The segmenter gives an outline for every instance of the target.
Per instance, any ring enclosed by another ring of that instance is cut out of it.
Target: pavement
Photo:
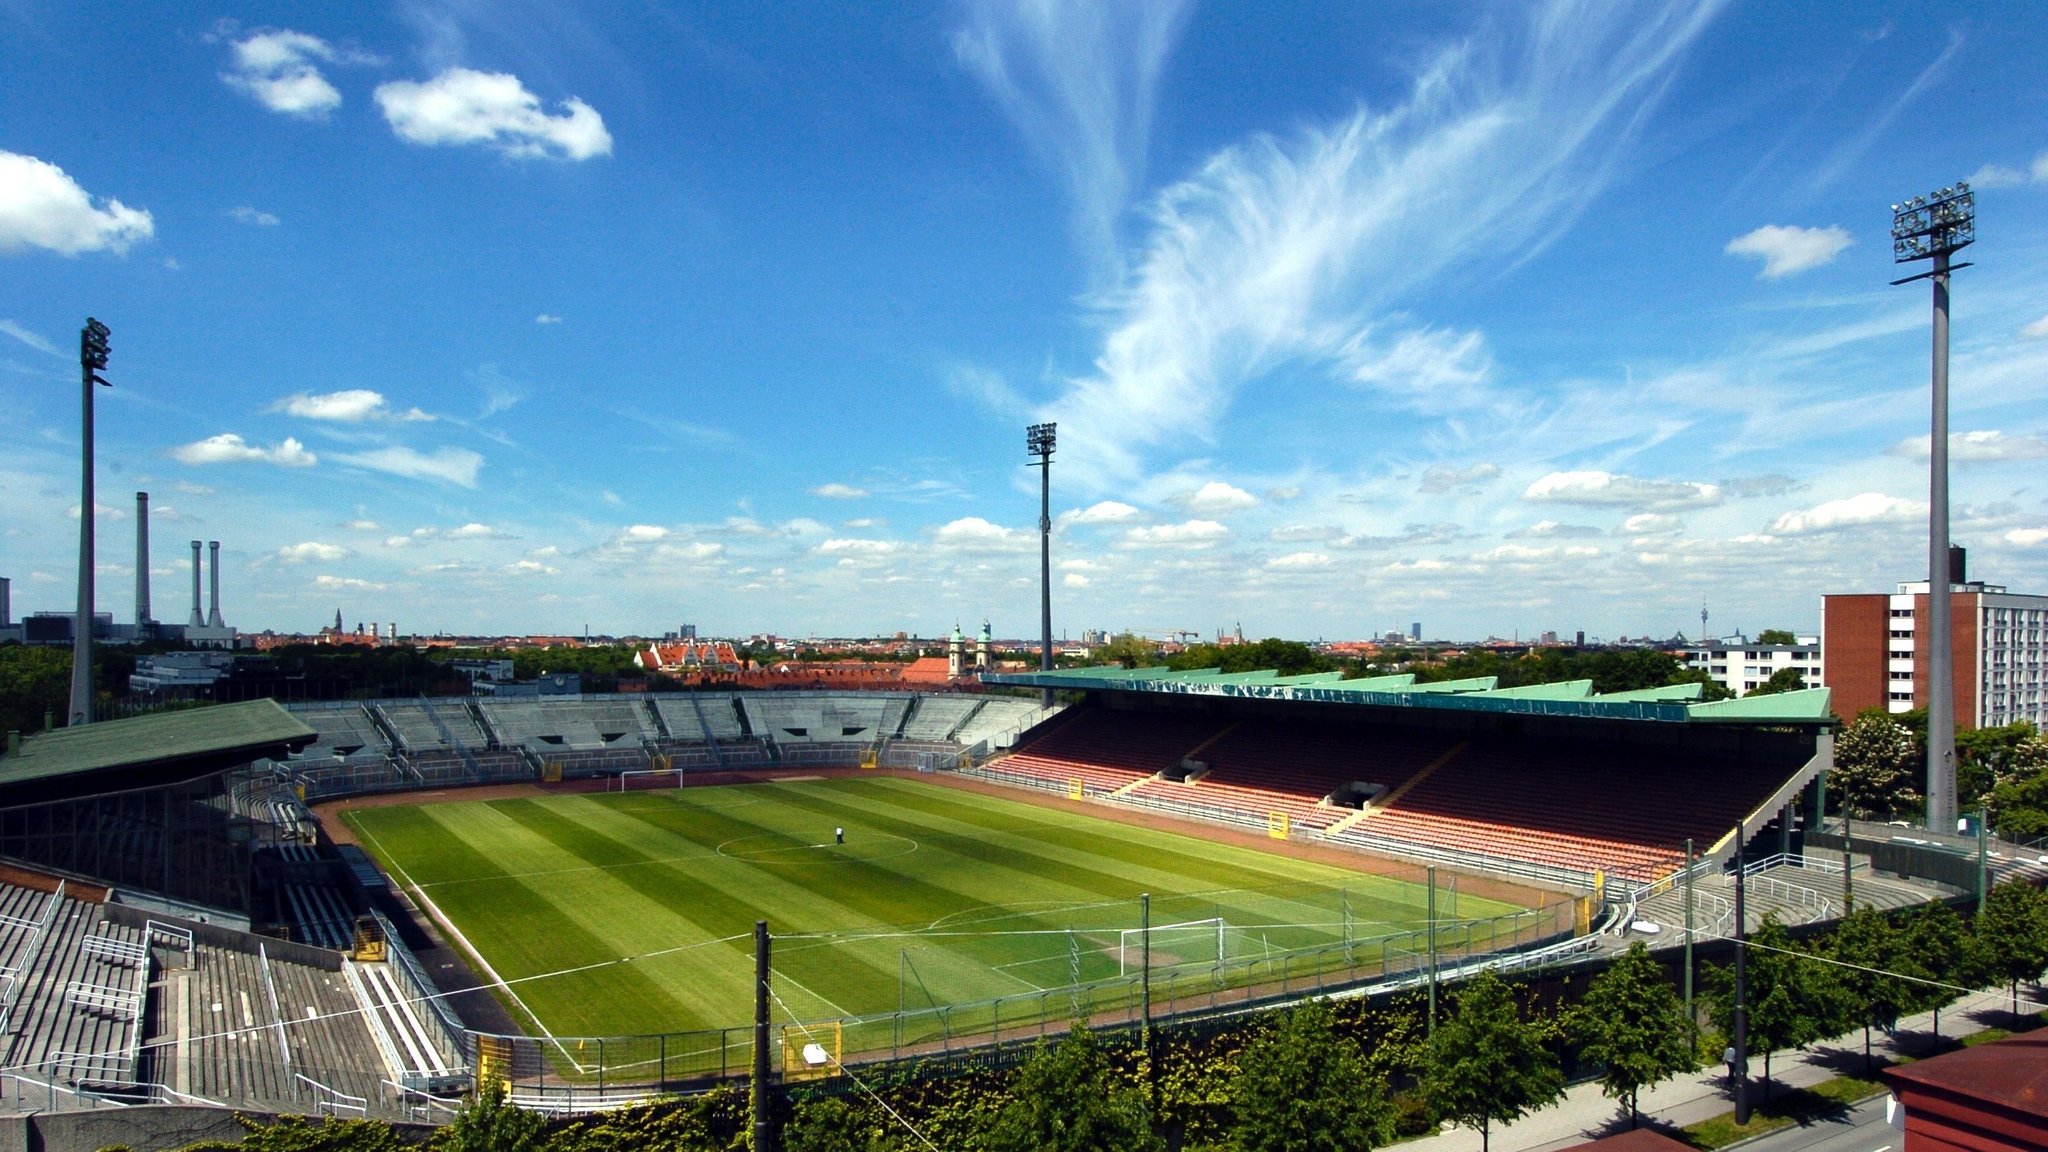
[[[1628,1115],[1619,1101],[1606,1097],[1596,1082],[1573,1085],[1558,1104],[1491,1131],[1490,1152],[1551,1152],[1628,1130]],[[1812,1118],[1741,1145],[1748,1152],[1897,1152],[1903,1142],[1886,1124],[1883,1095],[1828,1117]],[[1715,1065],[1700,1072],[1676,1077],[1642,1091],[1639,1102],[1642,1125],[1672,1130],[1733,1111],[1733,1097],[1725,1066]],[[1773,1096],[1786,1088],[1810,1086],[1839,1075],[1864,1075],[1863,1032],[1859,1030],[1801,1051],[1776,1052],[1771,1062]],[[1940,1012],[1941,1037],[1945,1040],[2013,1023],[2009,998],[2003,989],[1973,993]],[[1931,1012],[1902,1019],[1895,1034],[1872,1033],[1872,1057],[1923,1056],[1935,1048]],[[1479,1132],[1452,1127],[1438,1134],[1401,1143],[1402,1152],[1481,1152]],[[1761,1102],[1762,1058],[1753,1054],[1751,1103]]]

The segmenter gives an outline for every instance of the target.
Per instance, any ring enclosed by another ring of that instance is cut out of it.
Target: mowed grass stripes
[[[395,880],[424,894],[501,976],[545,1029],[562,1036],[622,1035],[739,1026],[751,1015],[752,924],[765,918],[776,937],[775,984],[788,1017],[811,1020],[978,1001],[1117,976],[1123,930],[1139,926],[1138,894],[1151,893],[1153,925],[1227,923],[1226,951],[1299,948],[1414,929],[1424,924],[1427,893],[1419,884],[903,779],[873,778],[435,804],[350,811],[346,818]],[[1212,963],[1218,943],[1212,928],[1155,931],[1155,962]],[[1511,912],[1516,906],[1466,896],[1451,911],[1465,920]]]

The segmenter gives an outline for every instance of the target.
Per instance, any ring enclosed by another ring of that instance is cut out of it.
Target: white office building
[[[1737,635],[1713,640],[1684,651],[1683,656],[1687,668],[1706,672],[1711,679],[1738,696],[1744,695],[1767,682],[1773,675],[1787,668],[1801,671],[1806,688],[1821,687],[1821,660],[1820,637],[1816,635],[1797,635],[1793,645],[1769,645],[1750,642],[1747,637]]]

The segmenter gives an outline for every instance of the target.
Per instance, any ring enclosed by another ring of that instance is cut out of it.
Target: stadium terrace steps
[[[458,746],[474,749],[488,747],[490,740],[465,702],[423,699],[415,701],[383,701],[376,706],[409,752],[449,751]]]
[[[6,1065],[80,1087],[106,1089],[139,1084],[138,1064],[150,970],[149,952],[142,930],[105,922],[101,907],[57,894],[45,908],[48,923],[24,957],[10,1006]]]
[[[936,696],[921,698],[903,727],[901,735],[906,740],[932,742],[947,741],[984,703],[983,699],[967,696]]]

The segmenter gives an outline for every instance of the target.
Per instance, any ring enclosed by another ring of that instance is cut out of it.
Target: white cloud
[[[983,83],[1041,161],[1066,185],[1075,236],[1102,283],[1111,282],[1117,269],[1118,222],[1134,189],[1142,187],[1154,99],[1159,76],[1185,14],[1186,0],[1143,0],[1133,3],[1107,3],[1100,0],[981,0],[971,6],[967,23],[952,38],[956,60]]]
[[[1668,509],[1705,506],[1720,503],[1723,494],[1718,486],[1702,482],[1651,480],[1595,470],[1552,472],[1531,483],[1522,495],[1524,500],[1595,506],[1629,506],[1650,509]]]
[[[649,542],[665,538],[669,534],[667,528],[658,525],[636,524],[627,527],[621,536],[624,540],[632,542]]]
[[[821,542],[817,549],[821,554],[841,556],[870,557],[891,554],[899,550],[901,545],[895,541],[860,538],[834,538]]]
[[[154,221],[148,210],[130,209],[117,200],[106,200],[103,207],[94,207],[93,198],[58,166],[30,156],[0,150],[0,254],[34,246],[64,255],[106,250],[122,255],[131,244],[153,237]]]
[[[680,545],[663,543],[655,551],[656,556],[699,562],[715,558],[725,552],[725,545],[721,543],[697,541]]]
[[[311,467],[319,458],[294,438],[288,437],[274,447],[267,449],[248,444],[239,434],[223,433],[172,449],[170,454],[180,462],[191,465],[250,462],[269,463],[287,467]]]
[[[314,577],[314,586],[322,590],[351,591],[382,591],[388,586],[358,578],[336,576],[325,574],[321,574]]]
[[[948,522],[934,531],[933,540],[940,545],[971,550],[1019,550],[1035,543],[1037,533],[1029,530],[1005,528],[980,517],[965,517]]]
[[[2043,317],[2024,326],[2020,330],[2020,335],[2025,338],[2032,339],[2048,339],[2048,314]]]
[[[1442,330],[1426,329],[1401,333],[1389,347],[1375,342],[1372,331],[1360,331],[1344,344],[1340,357],[1349,380],[1395,396],[1424,411],[1442,412],[1471,406],[1492,374],[1493,362],[1482,335],[1476,332],[1456,333]]]
[[[1673,67],[1717,7],[1709,0],[1697,4],[1540,6],[1497,52],[1457,44],[1420,65],[1406,103],[1306,128],[1285,140],[1262,134],[1221,150],[1151,201],[1131,273],[1104,301],[1106,336],[1090,373],[1068,380],[1066,394],[1039,415],[1062,423],[1070,477],[1095,488],[1129,482],[1152,450],[1209,438],[1244,386],[1283,362],[1304,361],[1358,374],[1362,334],[1396,321],[1404,302],[1444,271],[1469,263],[1508,268],[1566,233],[1566,223],[1604,190],[1610,167],[1627,149],[1665,88]],[[1398,359],[1410,365],[1441,363],[1432,380],[1468,381],[1482,375],[1482,349],[1466,337],[1429,335],[1426,328]],[[1395,398],[1428,405],[1428,395]]]
[[[1849,233],[1840,227],[1812,228],[1793,226],[1766,225],[1730,241],[1724,251],[1730,255],[1760,257],[1764,262],[1759,279],[1778,279],[1828,264],[1853,242]]]
[[[1827,531],[1847,527],[1879,523],[1912,521],[1926,515],[1927,507],[1924,503],[1889,496],[1879,492],[1867,492],[1852,497],[1825,502],[1807,510],[1784,513],[1772,523],[1771,532],[1779,534],[1796,534]]]
[[[352,423],[376,420],[393,420],[409,422],[421,422],[434,420],[431,415],[416,407],[400,412],[388,407],[385,396],[377,391],[365,389],[350,389],[321,394],[300,393],[284,398],[273,405],[272,410],[307,419]]]
[[[612,140],[596,110],[573,96],[562,103],[563,113],[550,115],[515,75],[452,68],[425,82],[395,81],[378,86],[373,94],[394,132],[402,139],[419,145],[485,145],[513,158],[559,158],[580,161],[612,152]]]
[[[1204,519],[1192,519],[1184,523],[1132,528],[1122,537],[1127,544],[1144,547],[1177,545],[1206,546],[1226,538],[1230,533],[1222,523]]]
[[[1620,530],[1623,534],[1636,536],[1660,534],[1676,531],[1682,526],[1680,520],[1677,516],[1661,513],[1640,513],[1628,517],[1623,523]]]
[[[1968,179],[1968,183],[1979,189],[1990,189],[2015,186],[2031,181],[2037,183],[2048,182],[2048,150],[2035,156],[2028,170],[2024,171],[1996,164],[1986,164]]]
[[[50,341],[10,319],[0,319],[0,334],[4,334],[36,350],[49,355],[61,357],[64,355]]]
[[[443,448],[430,453],[422,453],[408,447],[388,447],[371,451],[335,456],[340,462],[412,479],[435,479],[465,487],[475,487],[478,473],[485,459],[474,451],[457,448]]]
[[[831,482],[810,489],[812,495],[829,499],[857,499],[866,497],[870,494],[863,489],[841,483]]]
[[[1508,534],[1512,538],[1566,538],[1589,537],[1601,535],[1603,531],[1593,526],[1567,524],[1546,519],[1535,522],[1527,527]]]
[[[377,522],[372,520],[359,518],[346,522],[343,526],[351,531],[372,532],[381,530],[381,525]]]
[[[503,567],[503,571],[511,575],[545,575],[550,576],[558,574],[558,569],[544,564],[538,561],[529,559],[517,561]]]
[[[2022,547],[2033,547],[2048,543],[2048,528],[2023,528],[2007,531],[2002,538],[2009,543]]]
[[[276,215],[244,205],[233,209],[227,214],[240,223],[260,227],[270,227],[278,225],[280,221]]]
[[[1193,512],[1214,515],[1256,507],[1259,502],[1256,497],[1244,490],[1220,481],[1210,481],[1195,491],[1183,495],[1176,502]]]
[[[1105,524],[1126,522],[1141,518],[1141,512],[1133,506],[1113,500],[1106,500],[1094,504],[1084,509],[1074,510],[1064,514],[1060,519],[1071,524]]]
[[[535,323],[542,326],[557,325],[562,322],[562,316],[545,313],[540,313],[535,318]]]
[[[280,548],[277,553],[279,560],[285,563],[294,564],[311,561],[322,562],[331,562],[345,558],[348,554],[348,550],[340,546],[319,542],[309,541]]]
[[[1305,551],[1286,554],[1266,561],[1266,567],[1279,570],[1314,570],[1327,568],[1333,563],[1332,558],[1325,554]]]
[[[1077,572],[1069,572],[1062,575],[1062,586],[1069,588],[1087,588],[1091,582],[1087,576]]]
[[[340,52],[318,37],[286,29],[259,31],[232,43],[232,70],[221,75],[222,81],[252,97],[272,111],[307,119],[321,119],[343,102],[340,92],[323,76],[315,62],[342,63],[368,62],[366,57]]]
[[[1953,462],[1991,462],[2048,458],[2048,439],[2038,435],[2009,435],[1997,430],[1977,430],[1951,434],[1949,454]],[[1923,435],[1906,439],[1894,447],[1895,454],[1921,460],[1928,459],[1931,437]]]
[[[491,526],[476,522],[471,522],[441,533],[446,539],[474,539],[507,538],[510,534]]]
[[[1501,469],[1496,465],[1489,463],[1480,463],[1461,470],[1444,465],[1433,465],[1425,471],[1418,490],[1422,493],[1433,494],[1450,492],[1462,489],[1479,489],[1501,474]]]
[[[388,548],[402,548],[411,546],[413,542],[412,537],[395,535],[385,538],[384,545]]]

